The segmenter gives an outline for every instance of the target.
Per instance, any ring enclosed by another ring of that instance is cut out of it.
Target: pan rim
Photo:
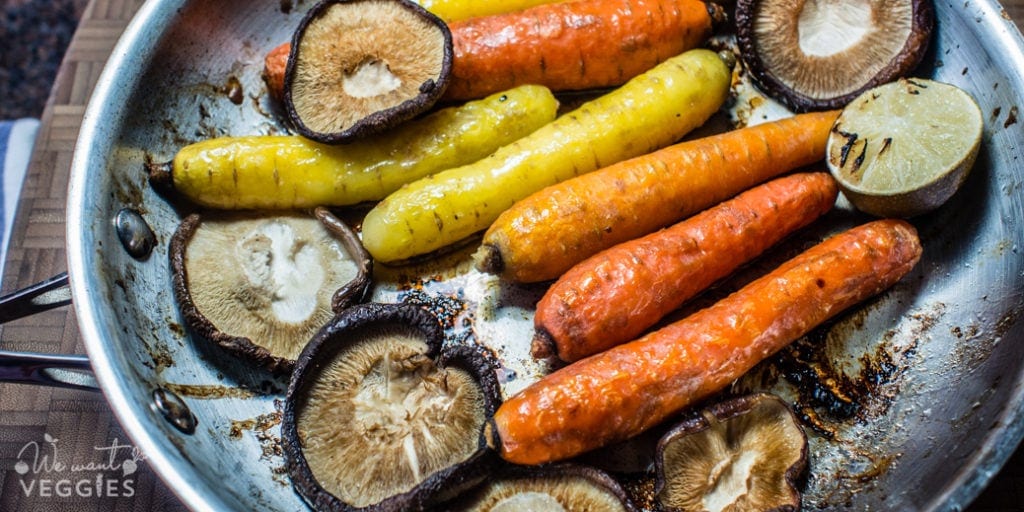
[[[66,222],[68,271],[73,305],[82,338],[96,378],[116,418],[137,448],[141,450],[149,465],[175,495],[191,510],[226,510],[230,509],[209,484],[187,470],[189,463],[165,438],[154,434],[161,431],[146,425],[147,404],[140,404],[131,399],[124,381],[115,369],[120,363],[98,321],[101,312],[97,308],[99,297],[86,278],[95,258],[83,222]],[[118,91],[133,90],[167,27],[161,20],[173,19],[186,0],[157,0],[143,3],[118,40],[99,77],[86,108],[72,160],[67,203],[67,219],[82,218],[87,207],[85,199],[96,182],[88,180],[89,169],[105,169],[105,156],[111,145],[111,126],[124,117],[125,103],[108,100]]]

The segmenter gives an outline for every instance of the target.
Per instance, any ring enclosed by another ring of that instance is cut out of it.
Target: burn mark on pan
[[[143,345],[151,361],[141,361],[142,365],[153,370],[158,375],[166,369],[175,365],[175,361],[172,355],[170,348],[166,343],[162,341],[163,335],[154,329]],[[156,340],[151,342],[147,340]]]
[[[280,434],[280,426],[282,419],[281,404],[279,400],[275,400],[275,411],[250,418],[239,420],[232,420],[228,432],[229,439],[236,441],[241,440],[248,431],[260,445],[260,460],[267,462],[279,462],[279,464],[270,467],[275,482],[285,487],[290,486],[290,481],[287,475],[287,469],[283,461],[283,451]]]
[[[995,329],[997,338],[1003,338],[1010,329],[1016,324],[1020,317],[1022,312],[1018,307],[1017,309],[1013,309],[1007,312],[997,321]]]
[[[866,422],[885,414],[895,401],[904,375],[910,370],[918,344],[936,324],[945,310],[944,305],[938,304],[927,310],[908,314],[905,329],[891,329],[872,339],[867,325],[874,308],[869,306],[853,312],[834,323],[822,327],[793,343],[771,361],[780,375],[795,388],[794,408],[806,426],[825,439],[835,440],[841,437],[841,432],[853,423]]]
[[[168,329],[178,337],[183,338],[186,336],[186,331],[185,327],[181,324],[177,322],[172,320],[168,320],[167,325]]]
[[[194,132],[194,135],[198,140],[215,138],[226,135],[225,129],[216,121],[211,121],[212,117],[208,109],[204,103],[199,103],[198,107],[200,115],[197,128]]]
[[[959,340],[952,355],[952,363],[955,367],[967,369],[969,373],[980,366],[991,357],[992,353],[1010,329],[1014,327],[1024,312],[1022,306],[1008,310],[991,325],[991,331],[982,323],[973,323],[962,326],[955,326],[951,328],[951,333]]]
[[[1006,120],[1003,125],[1004,128],[1008,128],[1012,125],[1016,124],[1017,122],[1018,107],[1015,105],[1011,107]]]
[[[175,361],[171,355],[167,346],[159,343],[157,346],[150,349],[148,351],[153,363],[152,369],[159,374],[165,369],[174,365]]]
[[[280,412],[275,412],[259,415],[255,417],[241,420],[232,420],[228,435],[230,439],[237,440],[241,439],[247,431],[252,433],[257,437],[263,437],[268,438],[272,442],[269,450],[264,450],[264,456],[268,457],[283,455],[280,450],[279,439],[269,434],[269,432],[277,428],[280,424],[282,420],[282,416]]]
[[[213,399],[234,398],[244,399],[254,397],[256,394],[251,391],[238,387],[218,385],[184,384],[168,383],[163,386],[181,396],[205,400]]]
[[[245,97],[243,87],[238,78],[233,75],[230,75],[221,90],[234,105],[241,105]]]
[[[804,508],[808,510],[817,509],[828,509],[849,508],[853,507],[853,499],[855,495],[875,486],[878,478],[884,475],[897,464],[901,457],[901,453],[893,452],[882,454],[870,454],[857,451],[846,454],[849,464],[830,472],[812,473],[809,479],[809,485],[815,487],[827,487],[831,489],[820,496],[813,497],[805,495]],[[832,482],[844,482],[839,485],[820,485],[814,480],[826,480]]]

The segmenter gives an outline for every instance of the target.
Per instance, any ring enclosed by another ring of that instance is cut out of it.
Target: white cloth
[[[13,222],[24,180],[40,123],[37,119],[26,118],[15,120],[0,120],[0,202],[2,219],[0,219],[0,276],[2,276],[10,239]]]

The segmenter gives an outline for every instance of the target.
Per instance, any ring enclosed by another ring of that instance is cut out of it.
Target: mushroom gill
[[[326,509],[365,508],[369,510],[401,510],[421,507],[483,478],[489,460],[482,434],[485,422],[500,400],[493,370],[476,351],[442,348],[443,333],[435,316],[416,305],[365,304],[342,312],[311,341],[299,360],[289,388],[282,432],[291,475],[298,491],[312,503],[327,503]]]
[[[287,111],[298,132],[306,137],[325,143],[346,142],[358,136],[381,131],[430,108],[443,92],[450,73],[452,53],[451,34],[440,19],[413,3],[405,0],[328,0],[319,2],[304,18],[294,36],[286,70],[284,88]]]
[[[201,337],[211,340],[234,355],[276,372],[289,371],[306,342],[343,307],[362,298],[369,284],[369,258],[359,244],[357,237],[345,224],[319,208],[314,215],[295,213],[224,213],[192,214],[183,221],[172,239],[170,251],[176,299],[188,326]]]
[[[867,88],[890,81],[911,72],[921,60],[928,46],[934,23],[934,15],[930,0],[866,1],[842,0],[824,2],[803,0],[739,0],[736,7],[737,40],[743,59],[754,79],[765,92],[798,111],[840,107]]]
[[[331,361],[310,388],[303,410],[298,417],[298,426],[306,457],[314,474],[326,490],[357,506],[365,506],[397,493],[409,491],[427,475],[469,458],[477,449],[479,431],[472,427],[484,424],[483,399],[471,376],[459,370],[441,370],[423,353],[427,346],[413,336],[393,330],[380,332],[381,342],[367,341],[361,346]]]
[[[807,441],[803,430],[786,404],[772,395],[757,394],[732,399],[715,405],[684,421],[664,435],[658,445],[655,463],[657,475],[657,500],[666,510],[694,512],[799,510],[802,499],[794,481],[805,471],[807,464]]]

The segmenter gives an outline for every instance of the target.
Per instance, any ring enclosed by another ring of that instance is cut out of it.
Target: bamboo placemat
[[[142,460],[135,468],[125,465],[131,441],[125,436],[101,394],[21,385],[0,385],[0,511],[175,511],[185,508]],[[93,0],[87,7],[59,71],[42,118],[37,141],[15,219],[2,289],[5,293],[39,282],[66,270],[65,233],[65,200],[73,149],[87,101],[112,47],[143,0]],[[54,353],[84,353],[73,312],[67,307],[0,326],[0,349]],[[1020,450],[972,507],[969,512],[1024,510],[1024,450]],[[1005,1],[1007,18],[1024,21],[1024,0]],[[33,468],[17,465],[28,460]],[[25,488],[29,480],[36,482],[32,488]],[[23,472],[37,478],[23,478]]]

